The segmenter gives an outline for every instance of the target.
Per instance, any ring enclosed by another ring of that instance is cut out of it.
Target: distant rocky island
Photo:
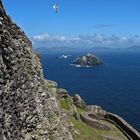
[[[72,63],[75,65],[77,65],[83,67],[93,66],[103,64],[103,63],[98,57],[91,53],[89,53],[84,56],[78,56],[74,62]]]

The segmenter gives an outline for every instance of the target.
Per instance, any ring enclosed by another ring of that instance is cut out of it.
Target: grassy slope
[[[121,131],[117,129],[119,128],[117,128],[112,124],[111,123],[112,129],[113,130],[109,131],[98,130],[92,127],[91,127],[83,122],[76,120],[73,118],[72,118],[69,120],[73,123],[74,127],[73,133],[74,139],[75,140],[104,140],[106,139],[101,136],[111,136],[119,140],[129,140],[121,133],[123,132],[119,132]],[[75,136],[74,134],[74,130],[80,130],[80,136]]]
[[[77,120],[73,118],[70,118],[70,121],[74,126],[72,130],[72,135],[73,133],[74,140],[107,140],[101,136],[111,136],[116,139],[119,140],[128,140],[120,130],[113,124],[109,122],[108,122],[111,127],[112,127],[111,131],[108,131],[98,130],[92,127],[81,121]],[[60,106],[67,111],[70,111],[71,110],[71,106],[72,102],[71,101],[71,97],[69,97],[65,99],[61,99],[60,102]],[[74,133],[75,130],[79,131],[80,129],[80,135],[78,136],[77,137]],[[77,111],[79,114],[83,112],[84,110],[80,108],[77,108]]]

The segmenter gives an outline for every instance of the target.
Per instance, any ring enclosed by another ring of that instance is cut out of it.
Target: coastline
[[[125,121],[125,119],[116,114],[109,112],[107,112],[100,107],[102,106],[92,105],[87,105],[83,99],[77,94],[71,97],[66,89],[63,89],[62,92],[58,93],[63,95],[61,96],[59,95],[53,95],[60,101],[62,100],[60,99],[74,98],[74,96],[78,96],[75,98],[79,98],[77,103],[73,102],[73,105],[71,106],[75,106],[85,111],[83,111],[79,113],[80,117],[76,117],[81,120],[87,124],[98,129],[98,127],[102,125],[101,122],[102,119],[106,121],[111,123],[117,127],[129,140],[138,140],[140,139],[140,135],[138,131],[132,127],[129,123]],[[102,116],[102,117],[101,121],[100,118],[98,122],[98,118],[96,121],[96,117],[90,117],[90,113],[92,115]],[[57,88],[55,89],[57,92],[58,85],[59,84],[55,84],[55,87],[51,87],[53,88]],[[92,126],[92,120],[93,122],[95,121]],[[49,80],[50,82],[52,81],[50,80]],[[54,81],[51,82],[54,83]],[[60,97],[58,98],[57,96],[58,96]]]

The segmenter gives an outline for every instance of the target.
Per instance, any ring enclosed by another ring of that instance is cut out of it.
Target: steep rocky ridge
[[[51,138],[58,139],[72,139],[68,127],[68,123],[66,122],[66,118],[65,113],[61,112],[61,111],[56,101],[50,96],[51,92],[48,87],[49,83],[43,79],[42,69],[41,66],[40,61],[38,57],[32,50],[32,44],[22,30],[15,24],[11,21],[10,17],[7,16],[2,4],[2,1],[0,0],[0,140],[16,140],[25,139],[29,140],[34,139],[39,139],[44,140]],[[52,115],[54,119],[54,122],[49,122],[49,119]]]

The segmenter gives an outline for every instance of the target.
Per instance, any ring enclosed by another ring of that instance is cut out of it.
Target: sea
[[[86,52],[69,52],[70,56],[66,59],[62,58],[57,58],[63,54],[62,52],[56,53],[46,53],[40,54],[43,68],[44,77],[47,79],[53,80],[57,82],[59,88],[67,89],[70,95],[79,94],[86,102],[88,104],[99,105],[105,110],[117,114],[123,118],[138,131],[140,132],[140,53],[136,52],[96,52],[95,55],[99,57],[103,61],[103,65],[92,67],[76,67],[71,65],[73,61],[78,57],[76,56],[81,56],[86,54]]]

